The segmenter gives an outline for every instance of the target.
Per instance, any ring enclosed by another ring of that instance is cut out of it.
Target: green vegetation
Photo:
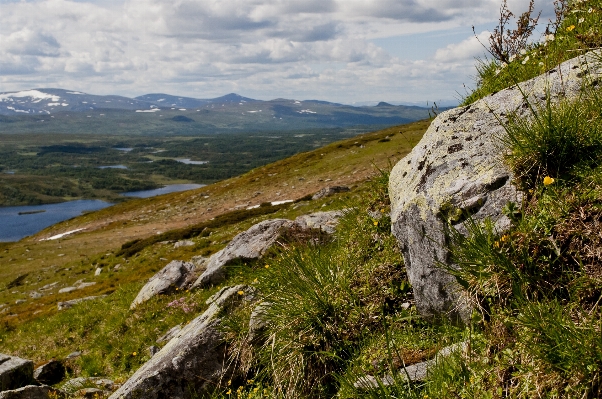
[[[192,137],[176,136],[161,138],[146,136],[132,138],[112,135],[73,135],[17,134],[3,135],[0,140],[0,172],[0,196],[0,206],[31,205],[84,198],[88,199],[97,198],[117,202],[125,200],[119,193],[157,188],[170,183],[193,183],[208,184],[240,175],[254,168],[363,132],[363,129],[309,129],[311,130],[262,133],[231,133],[204,135]],[[176,159],[187,159],[207,162],[202,164],[184,164]],[[125,152],[119,148],[132,149]]]
[[[492,57],[479,60],[477,64],[477,88],[464,98],[463,105],[468,105],[486,96],[549,71],[562,62],[589,51],[602,47],[602,33],[600,29],[602,22],[602,3],[597,0],[576,1],[558,0],[555,3],[557,18],[545,29],[546,33],[541,41],[536,38],[530,37],[539,19],[533,15],[531,8],[519,17],[516,29],[510,29],[508,24],[511,20],[505,0],[502,6],[499,26],[491,36],[489,46],[485,46]]]
[[[110,294],[106,299],[84,303],[60,313],[44,309],[43,317],[35,316],[36,304],[20,305],[28,320],[5,319],[0,332],[0,350],[39,360],[64,356],[72,350],[83,348],[85,355],[70,362],[74,374],[111,376],[122,382],[149,357],[144,350],[173,325],[189,321],[205,309],[204,300],[221,287],[156,297],[131,312],[128,307],[144,280],[170,260],[214,253],[237,233],[266,218],[296,216],[318,210],[348,209],[332,240],[318,235],[289,235],[262,260],[231,265],[225,285],[245,283],[254,286],[264,310],[265,329],[250,337],[249,318],[256,304],[243,307],[224,317],[223,330],[230,348],[230,358],[244,373],[216,388],[214,398],[378,398],[602,398],[602,236],[602,129],[601,98],[597,87],[557,105],[534,106],[531,121],[511,117],[506,127],[507,161],[525,198],[520,206],[510,203],[503,210],[513,223],[509,231],[498,233],[489,219],[481,223],[466,219],[467,236],[449,226],[451,259],[458,267],[449,270],[469,295],[475,309],[467,326],[452,325],[443,320],[425,320],[417,314],[396,239],[392,238],[387,170],[381,170],[350,192],[317,201],[302,200],[294,204],[228,213],[210,220],[158,234],[152,233],[121,241],[118,246],[81,260],[72,258],[61,267],[51,266],[35,271],[28,269],[2,277],[7,288],[25,290],[37,274],[39,280],[50,279],[46,273],[64,274],[69,281],[100,266],[110,269],[86,295]],[[264,187],[288,184],[335,170],[327,167],[356,159],[359,148],[367,147],[364,157],[399,143],[399,134],[413,134],[397,152],[387,153],[390,162],[405,154],[419,133],[408,127],[396,131],[388,130],[341,142],[251,171],[220,186],[225,196],[244,189],[252,193],[257,176],[267,175]],[[525,49],[525,57],[540,47],[555,48],[548,59],[551,65],[598,42],[600,2],[590,0],[571,3],[560,2],[555,38],[546,46],[535,44]],[[484,74],[474,99],[537,73],[509,63],[499,74]],[[441,348],[463,341],[466,347],[435,363],[425,381],[409,383],[402,375],[405,366],[433,358]],[[139,214],[151,212],[149,204],[160,204],[158,199],[117,208],[119,212],[130,212],[137,205]],[[375,389],[361,389],[354,385],[364,375],[376,377]],[[191,238],[196,245],[176,249],[169,240]],[[112,219],[107,226],[121,225],[113,209],[96,213]],[[25,256],[29,247],[1,246],[5,251]],[[31,241],[32,253],[50,248]],[[207,187],[214,196],[219,187]],[[500,80],[503,73],[510,73],[508,80]],[[192,203],[190,196],[180,202]]]

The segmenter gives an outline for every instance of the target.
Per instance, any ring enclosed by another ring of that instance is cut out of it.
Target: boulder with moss
[[[501,211],[510,201],[520,205],[523,197],[513,184],[514,175],[503,159],[504,149],[500,141],[505,135],[504,125],[510,116],[518,118],[532,118],[535,111],[543,106],[548,97],[553,105],[564,99],[576,98],[585,85],[597,85],[601,70],[599,52],[569,60],[544,74],[486,97],[470,105],[456,108],[442,113],[434,120],[421,140],[407,156],[397,163],[390,175],[389,189],[392,206],[392,230],[399,242],[410,282],[413,286],[417,309],[423,315],[428,317],[446,315],[452,319],[467,319],[471,311],[468,301],[456,281],[445,269],[451,267],[446,228],[450,225],[466,235],[463,222],[469,217],[476,221],[491,218],[499,232],[509,227],[510,221]]]
[[[165,398],[180,399],[198,396],[202,397],[215,389],[219,384],[231,378],[234,368],[230,362],[222,330],[220,329],[222,313],[232,309],[246,301],[254,301],[253,291],[249,286],[240,285],[223,289],[210,301],[209,308],[200,316],[190,322],[116,391],[111,395],[109,399],[122,399],[139,398],[154,399]]]
[[[239,234],[223,249],[212,256],[207,263],[206,269],[193,285],[193,287],[198,287],[211,284],[220,284],[226,277],[224,267],[238,260],[250,260],[260,258],[276,241],[284,230],[291,228],[295,224],[291,220],[285,219],[273,219],[264,221],[254,225],[246,231]]]

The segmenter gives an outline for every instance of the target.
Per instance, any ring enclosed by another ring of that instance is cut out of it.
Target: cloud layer
[[[0,91],[19,90],[36,87],[59,87],[99,94],[120,94],[133,96],[151,92],[166,92],[181,95],[207,98],[232,92],[263,99],[282,97],[305,99],[314,98],[349,103],[357,101],[421,101],[453,98],[463,83],[470,84],[475,56],[482,54],[482,48],[471,35],[470,26],[488,24],[493,28],[499,7],[499,0],[302,0],[107,0],[85,1],[51,0],[12,1],[0,0]],[[397,56],[376,45],[372,39],[394,37],[401,41],[409,34],[420,45],[420,32],[444,31],[461,27],[466,31],[457,42],[432,47],[431,56],[421,60]],[[511,8],[521,11],[526,8],[527,0],[510,1]],[[547,12],[552,5],[542,3]]]

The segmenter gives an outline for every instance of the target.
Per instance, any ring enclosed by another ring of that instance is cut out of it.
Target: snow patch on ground
[[[0,101],[8,100],[14,98],[23,98],[28,97],[39,101],[49,99],[54,102],[58,102],[61,98],[58,96],[46,93],[36,90],[28,90],[24,91],[7,93],[0,94]]]
[[[145,113],[153,113],[161,110],[159,109],[152,109],[148,110],[137,110],[134,112]]]
[[[73,234],[80,231],[85,230],[85,228],[79,228],[81,229],[77,229],[69,231],[55,235],[45,239],[42,239],[39,241],[55,240],[71,234]]]
[[[292,200],[283,200],[281,201],[275,201],[271,202],[271,205],[274,206],[283,204],[295,202]],[[255,205],[245,208],[248,210],[255,209],[260,207],[260,205]]]

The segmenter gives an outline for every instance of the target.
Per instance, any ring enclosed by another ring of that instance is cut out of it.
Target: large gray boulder
[[[187,325],[115,392],[111,395],[109,399],[127,399],[134,398],[157,399],[164,398],[181,399],[195,397],[200,397],[216,388],[220,382],[224,382],[231,378],[233,370],[228,358],[227,348],[220,326],[219,314],[244,302],[253,300],[252,289],[244,285],[240,285],[221,290],[221,295],[213,300],[206,311]]]
[[[20,358],[4,354],[0,354],[0,391],[11,390],[23,387],[33,382],[33,376],[34,366],[33,361]]]
[[[223,249],[212,256],[207,264],[206,269],[193,285],[193,287],[198,287],[211,284],[220,284],[226,277],[224,267],[238,260],[251,260],[260,258],[276,241],[282,234],[284,230],[289,229],[295,225],[293,221],[286,219],[274,219],[264,221],[254,225],[246,231],[239,234]]]
[[[168,294],[178,289],[186,289],[195,279],[194,271],[196,267],[193,263],[176,260],[169,263],[160,271],[150,278],[146,285],[140,291],[132,303],[130,309],[134,309],[139,305],[147,301],[154,296],[161,294]]]
[[[413,286],[417,309],[424,316],[446,315],[453,319],[467,319],[470,313],[470,306],[455,280],[438,265],[443,264],[453,267],[449,262],[448,241],[445,231],[448,222],[465,234],[462,223],[469,214],[477,222],[489,217],[501,232],[511,224],[500,210],[510,201],[520,204],[523,197],[512,184],[514,176],[503,160],[504,149],[500,146],[500,139],[506,133],[502,125],[512,113],[520,118],[532,118],[531,109],[524,99],[525,94],[530,103],[542,105],[548,92],[553,104],[564,98],[575,98],[586,82],[596,82],[600,75],[600,63],[591,55],[570,60],[545,74],[520,84],[520,90],[515,86],[486,97],[470,105],[443,112],[434,120],[421,140],[412,151],[395,166],[390,175],[389,190],[392,206],[392,230],[399,242],[410,282]]]

